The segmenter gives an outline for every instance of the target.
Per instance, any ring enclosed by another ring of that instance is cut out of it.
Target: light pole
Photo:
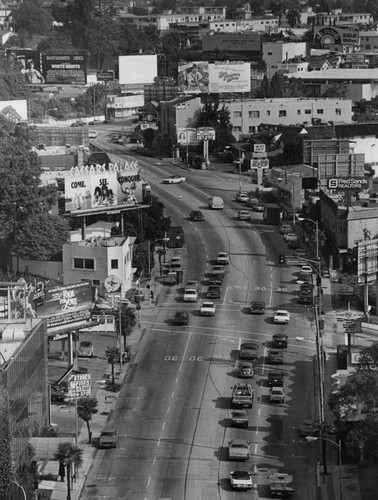
[[[155,243],[159,241],[163,241],[164,243],[164,252],[165,250],[165,245],[169,240],[165,232],[165,236],[163,238],[159,238],[152,241],[148,241],[148,275],[150,278],[151,272],[151,246]]]
[[[341,441],[339,438],[337,442],[332,440],[328,438],[322,437],[308,436],[305,438],[307,442],[312,442],[320,440],[329,442],[336,446],[338,448],[338,452],[339,474],[339,500],[343,500],[343,491],[342,470],[342,462],[341,445]]]

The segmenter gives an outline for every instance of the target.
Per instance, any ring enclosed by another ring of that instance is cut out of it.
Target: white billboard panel
[[[242,92],[250,92],[251,88],[251,79],[250,64],[248,63],[237,61],[226,61],[224,62],[216,62],[213,64],[209,64],[209,92],[217,93]]]
[[[9,120],[15,122],[26,121],[28,120],[27,105],[27,100],[11,100],[9,101],[0,101],[0,114]]]
[[[377,280],[378,264],[378,239],[373,239],[371,240],[366,240],[358,243],[358,268],[357,272],[358,278],[358,283],[362,285],[365,281],[369,282],[374,282]]]
[[[131,56],[119,56],[119,84],[152,84],[157,76],[157,55],[133,55]]]
[[[178,128],[177,131],[177,141],[179,144],[184,146],[188,145],[197,145],[199,144],[199,140],[197,138],[197,129],[195,128]]]

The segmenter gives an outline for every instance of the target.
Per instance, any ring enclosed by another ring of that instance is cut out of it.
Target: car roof
[[[288,314],[288,311],[286,310],[278,310],[277,309],[276,314]]]
[[[258,345],[254,343],[248,342],[241,344],[241,348],[253,348],[253,349],[258,347]]]
[[[237,470],[235,471],[230,472],[234,478],[245,479],[252,477],[248,471]]]

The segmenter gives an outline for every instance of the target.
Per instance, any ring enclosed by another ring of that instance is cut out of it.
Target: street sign
[[[332,283],[332,293],[338,295],[353,295],[354,293],[354,288],[353,286],[341,283]]]
[[[91,373],[81,373],[79,374],[74,374],[69,377],[68,392],[69,398],[75,398],[90,397],[91,393]]]
[[[298,265],[303,265],[307,264],[307,260],[296,256],[287,256],[285,260],[288,265],[295,265],[300,266]]]
[[[254,152],[253,154],[253,158],[267,158],[267,156],[266,152]]]
[[[250,168],[252,169],[261,168],[265,169],[269,168],[269,160],[267,159],[251,159],[250,162]]]
[[[265,153],[266,151],[266,145],[264,144],[254,144],[254,153]]]
[[[347,320],[343,322],[343,327],[345,331],[345,333],[353,333],[353,334],[357,333],[361,333],[362,330],[361,325],[361,320],[356,320]]]

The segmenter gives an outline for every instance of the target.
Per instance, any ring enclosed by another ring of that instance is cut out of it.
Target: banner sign
[[[197,128],[197,140],[201,141],[202,140],[215,140],[215,129],[210,127],[201,127]]]
[[[68,394],[69,398],[73,399],[77,398],[90,397],[91,395],[91,373],[81,373],[79,374],[74,374],[69,376],[68,383]]]
[[[42,62],[43,74],[45,79],[45,83],[50,84],[79,84],[83,85],[87,83],[86,79],[87,75],[86,68],[86,56],[79,54],[69,54],[65,55],[61,54],[55,55],[42,55]]]
[[[333,177],[331,178],[327,178],[327,188],[330,189],[348,190],[351,189],[368,189],[368,178],[345,177]]]

